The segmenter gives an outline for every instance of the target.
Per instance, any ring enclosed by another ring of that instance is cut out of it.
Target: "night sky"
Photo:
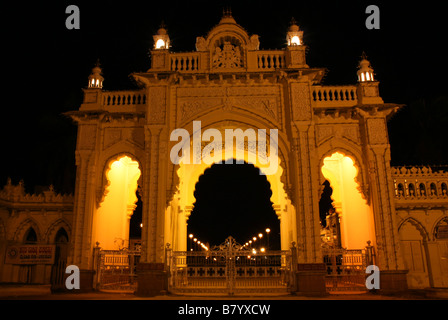
[[[53,184],[57,192],[70,193],[74,191],[75,170],[74,159],[77,127],[61,113],[79,108],[82,100],[82,88],[86,86],[88,77],[97,59],[102,63],[105,90],[131,89],[136,86],[128,76],[133,72],[146,71],[150,66],[149,51],[153,44],[152,38],[163,20],[171,37],[172,51],[194,51],[196,37],[205,35],[221,19],[223,7],[230,6],[235,20],[250,33],[260,35],[260,49],[281,48],[285,47],[285,34],[293,16],[304,33],[304,42],[308,46],[307,63],[312,67],[324,67],[329,69],[323,84],[355,84],[357,67],[361,54],[365,51],[380,82],[380,94],[386,102],[407,105],[388,123],[392,154],[392,165],[448,165],[448,151],[447,133],[448,113],[446,35],[447,29],[445,3],[440,1],[411,2],[405,1],[248,1],[194,1],[100,1],[16,2],[3,4],[2,38],[3,86],[1,97],[1,135],[2,165],[0,169],[0,185],[5,183],[8,176],[14,184],[23,178],[27,192]],[[81,21],[80,30],[69,30],[65,28],[66,7],[72,4],[79,6]],[[376,4],[380,9],[380,30],[368,30],[365,26],[366,15],[365,8],[370,4]],[[244,186],[245,180],[241,179],[239,184]],[[208,178],[205,174],[200,184]]]

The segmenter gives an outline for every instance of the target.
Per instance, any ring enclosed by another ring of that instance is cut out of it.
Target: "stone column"
[[[142,231],[142,250],[140,263],[137,267],[138,279],[138,288],[136,294],[143,296],[150,296],[162,294],[167,291],[167,276],[165,262],[159,256],[158,244],[161,236],[163,236],[163,227],[160,231],[159,225],[164,223],[159,219],[163,219],[163,214],[159,214],[159,210],[164,212],[165,208],[161,194],[164,189],[160,187],[160,179],[159,175],[160,163],[160,137],[163,127],[159,125],[148,125],[145,129],[146,154],[145,161],[143,182],[144,186],[143,191],[143,201],[144,205],[142,215],[143,226]]]
[[[310,84],[306,78],[300,79],[297,81],[291,81],[290,86],[290,100],[292,112],[293,152],[292,158],[295,164],[295,203],[297,215],[297,231],[298,263],[296,275],[297,293],[301,294],[322,295],[326,293],[325,282],[325,267],[322,260],[320,241],[319,212],[318,206],[319,200],[318,165],[315,158],[314,135],[314,127],[312,123],[313,110],[311,105]]]
[[[366,151],[368,163],[371,201],[373,208],[377,249],[377,263],[380,270],[380,289],[384,292],[394,292],[407,290],[406,270],[404,268],[404,264],[400,247],[394,200],[394,188],[390,165],[390,147],[388,143],[387,133],[386,118],[384,113],[378,112],[369,113],[360,111],[364,118],[364,126],[366,130]]]

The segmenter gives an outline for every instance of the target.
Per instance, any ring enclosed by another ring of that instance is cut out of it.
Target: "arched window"
[[[37,242],[37,235],[34,229],[35,228],[30,227],[27,232],[24,239],[26,244],[33,244]]]
[[[419,184],[420,194],[422,196],[426,196],[426,189],[425,184],[421,183]]]
[[[67,243],[68,241],[68,235],[64,228],[61,227],[58,231],[55,237],[55,243]]]
[[[431,183],[430,185],[431,195],[435,196],[436,194],[437,196],[437,190],[436,185],[435,183]]]
[[[403,184],[399,183],[397,189],[398,187],[398,196],[401,197],[404,195],[404,189]]]
[[[408,186],[409,190],[409,195],[411,196],[415,196],[415,189],[414,184],[410,183]]]
[[[435,238],[438,240],[448,240],[448,219],[446,218],[439,222],[435,228]]]
[[[447,185],[446,183],[442,183],[441,185],[442,193],[443,196],[446,196],[448,192],[447,189]]]

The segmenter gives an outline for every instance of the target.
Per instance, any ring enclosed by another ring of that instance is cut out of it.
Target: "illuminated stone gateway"
[[[264,276],[278,270],[289,273],[279,278],[280,287],[287,283],[288,292],[308,294],[324,294],[330,268],[353,266],[365,267],[366,261],[358,264],[358,250],[381,270],[381,291],[398,291],[413,287],[448,287],[447,266],[447,192],[448,174],[415,168],[391,168],[387,121],[401,106],[383,101],[379,94],[379,84],[366,57],[361,59],[355,85],[325,86],[321,84],[326,69],[309,67],[306,63],[303,33],[294,23],[286,33],[287,47],[277,50],[260,50],[258,36],[249,34],[227,13],[205,37],[196,37],[196,52],[176,53],[169,51],[169,34],[163,27],[154,36],[154,47],[151,53],[151,68],[146,72],[131,74],[140,87],[127,91],[104,91],[100,66],[95,66],[84,91],[84,101],[79,110],[66,113],[79,125],[76,155],[77,174],[73,213],[57,221],[68,221],[67,233],[71,244],[67,263],[80,266],[83,285],[98,288],[101,271],[127,265],[128,272],[137,279],[137,295],[155,295],[170,289],[180,277],[168,279],[168,271],[187,276],[182,264],[187,261],[187,223],[193,208],[195,186],[203,172],[214,163],[231,159],[249,162],[262,171],[267,163],[250,155],[256,153],[250,141],[232,145],[231,154],[217,152],[218,144],[211,150],[204,135],[195,146],[194,135],[209,130],[224,137],[227,129],[266,131],[266,151],[273,145],[269,135],[272,129],[278,130],[275,146],[267,155],[278,164],[277,171],[266,175],[272,191],[271,202],[280,222],[281,244],[277,263],[260,269]],[[39,228],[42,213],[38,211],[33,218],[16,218],[21,215],[25,194],[12,200],[12,186],[1,194],[3,207],[12,209],[16,217],[13,223],[1,210],[0,237],[5,244],[12,236],[19,244],[28,228],[33,227],[39,240],[45,228]],[[170,139],[172,131],[184,128],[190,135],[191,150],[201,150],[201,162],[194,161],[195,153],[190,152],[191,161],[172,162],[169,153],[179,141]],[[339,230],[320,228],[319,203],[325,180],[331,184],[334,209],[333,218]],[[137,252],[129,240],[129,224],[137,203],[136,190],[142,201],[141,248]],[[4,264],[2,268],[2,281],[14,272],[14,266]],[[107,260],[113,252],[119,250],[128,258]],[[341,264],[331,264],[338,256],[328,254],[334,250],[342,257]],[[194,132],[194,121],[201,121],[201,132]],[[221,265],[212,265],[214,277],[219,273]],[[202,266],[190,266],[196,275]],[[240,274],[252,273],[242,265]],[[335,248],[334,234],[338,235],[339,247]],[[131,255],[134,269],[128,271]]]

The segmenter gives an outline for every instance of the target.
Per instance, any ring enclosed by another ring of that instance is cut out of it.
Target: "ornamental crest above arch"
[[[211,30],[206,37],[196,37],[196,50],[200,52],[208,52],[210,59],[210,69],[218,71],[239,69],[247,67],[247,51],[259,50],[259,44],[258,35],[249,36],[245,29],[238,25],[231,16],[225,16],[221,19],[220,23]]]

